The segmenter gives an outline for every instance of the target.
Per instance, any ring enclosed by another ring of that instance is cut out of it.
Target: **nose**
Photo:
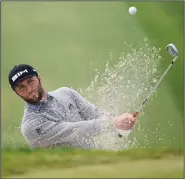
[[[28,85],[27,87],[27,91],[29,94],[32,93],[32,88]]]

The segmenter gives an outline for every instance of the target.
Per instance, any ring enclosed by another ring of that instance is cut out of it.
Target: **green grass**
[[[71,149],[39,150],[32,151],[28,149],[2,149],[2,176],[5,177],[73,177],[122,177],[120,176],[129,177],[147,177],[151,176],[158,177],[167,177],[171,176],[178,177],[183,177],[183,159],[184,151],[180,149],[134,149],[125,151],[113,152],[106,151],[74,150]]]
[[[126,178],[131,178],[135,177],[140,178],[155,178],[183,178],[183,162],[182,158],[172,158],[170,159],[163,159],[159,161],[153,160],[147,159],[149,160],[135,161],[126,161],[118,163],[112,164],[103,164],[93,165],[83,166],[72,168],[64,168],[52,169],[48,170],[47,168],[39,170],[34,171],[36,170],[31,171],[26,174],[22,175],[18,175],[17,177],[22,178],[31,178],[35,177],[40,178],[42,177],[47,178],[53,178],[51,177],[60,178],[86,178],[90,177],[97,178],[111,178],[119,178],[123,177]],[[169,163],[171,163],[170,167],[168,167]]]
[[[121,52],[128,52],[128,49],[123,45],[126,40],[129,43],[136,44],[147,37],[158,47],[163,48],[170,42],[174,42],[180,51],[180,57],[172,70],[167,75],[157,91],[154,101],[149,101],[143,111],[147,114],[138,121],[143,129],[151,129],[150,133],[143,131],[135,131],[132,135],[138,139],[142,146],[146,146],[144,142],[144,136],[148,135],[148,141],[147,146],[157,147],[183,147],[183,115],[183,30],[183,2],[2,2],[1,6],[2,10],[2,17],[1,21],[2,25],[2,67],[1,71],[2,85],[1,87],[2,91],[2,147],[15,147],[24,146],[24,140],[20,132],[20,126],[24,103],[11,91],[7,79],[8,72],[14,64],[21,63],[29,63],[36,67],[39,71],[43,80],[43,84],[48,90],[52,90],[62,86],[67,86],[75,88],[84,88],[88,86],[94,77],[95,73],[95,69],[102,71],[106,63],[110,58],[109,54],[112,52],[113,58],[113,63],[116,63]],[[160,67],[161,73],[166,68],[171,58],[166,52],[162,51],[161,54],[165,59],[170,59],[162,62]],[[138,12],[136,16],[130,16],[128,12],[128,6],[134,5],[138,8]],[[162,143],[156,141],[161,137],[164,139]],[[156,131],[159,123],[161,127]]]

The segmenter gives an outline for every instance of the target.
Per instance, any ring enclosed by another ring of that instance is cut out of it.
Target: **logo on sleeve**
[[[73,109],[74,108],[73,104],[70,103],[69,106],[69,110]]]
[[[42,130],[40,126],[39,128],[36,128],[36,132],[40,135],[42,134],[42,132],[41,134]]]

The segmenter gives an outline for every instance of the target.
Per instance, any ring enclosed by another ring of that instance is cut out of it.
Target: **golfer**
[[[9,82],[11,87],[17,95],[23,99],[25,103],[23,118],[21,124],[21,130],[26,142],[31,148],[66,147],[89,149],[96,149],[95,140],[96,136],[100,135],[107,132],[118,132],[118,130],[131,130],[135,123],[135,119],[132,114],[126,113],[119,116],[112,116],[103,110],[85,100],[77,91],[67,87],[62,87],[50,92],[43,88],[41,78],[36,70],[32,66],[25,64],[21,64],[14,67],[9,73]]]

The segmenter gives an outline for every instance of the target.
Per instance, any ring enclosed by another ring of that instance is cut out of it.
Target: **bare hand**
[[[133,127],[136,121],[136,118],[132,115],[134,114],[127,113],[125,113],[121,115],[113,118],[115,123],[115,125],[117,129],[126,130],[131,130]]]

